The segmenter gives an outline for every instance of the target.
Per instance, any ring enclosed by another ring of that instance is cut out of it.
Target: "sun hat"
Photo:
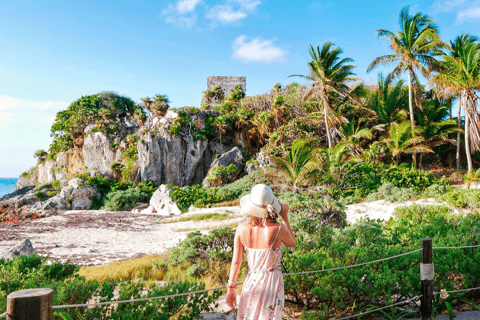
[[[252,189],[250,194],[243,196],[240,200],[240,207],[246,214],[254,216],[261,218],[265,218],[267,211],[274,212],[278,214],[281,210],[281,206],[270,187],[263,184],[256,184]]]

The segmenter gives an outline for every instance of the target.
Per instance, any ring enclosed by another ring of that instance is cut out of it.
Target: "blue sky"
[[[357,66],[355,73],[369,83],[375,83],[379,70],[366,75],[367,65],[376,57],[390,52],[386,40],[377,38],[375,30],[382,28],[398,31],[398,15],[402,6],[411,5],[410,11],[427,13],[433,17],[439,26],[443,41],[451,39],[463,32],[480,36],[480,0],[397,1],[290,1],[256,0],[86,1],[6,1],[0,2],[0,123],[0,177],[13,177],[35,165],[34,150],[47,149],[50,142],[49,129],[57,111],[62,110],[79,97],[107,90],[126,95],[137,101],[142,97],[159,93],[168,95],[173,107],[198,106],[209,75],[243,75],[247,77],[247,96],[269,91],[277,81],[285,85],[297,79],[287,78],[293,74],[307,74],[308,46],[332,41],[344,51],[343,57],[353,57]]]

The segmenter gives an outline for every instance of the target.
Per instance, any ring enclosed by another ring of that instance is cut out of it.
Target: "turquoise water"
[[[0,197],[6,194],[13,192],[16,183],[18,179],[19,178],[0,178]]]

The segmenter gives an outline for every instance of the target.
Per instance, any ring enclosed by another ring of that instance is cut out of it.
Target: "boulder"
[[[72,210],[89,210],[93,202],[92,199],[96,197],[99,201],[101,198],[100,193],[94,187],[86,185],[85,181],[79,178],[74,178],[68,182],[68,185],[61,190],[60,194],[61,196],[66,195],[65,199],[71,196],[72,200]]]
[[[150,200],[150,205],[146,210],[151,210],[150,206],[151,206],[156,210],[157,214],[166,216],[180,214],[182,213],[175,202],[171,197],[170,193],[174,191],[165,185],[161,185],[155,192]],[[148,213],[143,211],[142,211],[142,213]]]
[[[30,255],[34,253],[34,249],[29,239],[27,239],[19,243],[12,248],[7,251],[2,253],[0,256],[1,259],[12,260],[16,257],[23,255]]]
[[[70,205],[66,202],[66,199],[60,196],[55,196],[45,201],[42,206],[43,214],[43,215],[47,217],[50,216],[64,213],[66,210],[70,209]]]
[[[206,188],[209,187],[217,186],[216,183],[209,179],[212,169],[221,166],[228,166],[232,164],[237,168],[237,171],[230,173],[226,176],[221,179],[222,184],[225,183],[230,183],[244,174],[245,164],[245,160],[242,153],[238,147],[234,147],[234,148],[227,152],[223,154],[211,164],[209,171],[206,178],[202,181],[202,187]]]
[[[250,175],[251,174],[257,170],[258,169],[255,165],[254,163],[250,163],[246,168],[246,174]]]
[[[15,204],[15,208],[20,208],[26,205],[31,205],[41,200],[40,199],[35,193],[28,193],[18,199]]]

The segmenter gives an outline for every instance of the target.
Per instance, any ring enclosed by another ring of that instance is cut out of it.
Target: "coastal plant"
[[[467,190],[455,188],[440,197],[439,200],[444,201],[449,205],[455,207],[459,208],[463,208],[472,210],[476,210],[480,209],[480,190],[472,189]]]
[[[39,164],[43,163],[46,159],[46,157],[48,154],[45,150],[41,149],[42,150],[38,150],[34,153],[34,157],[37,158],[37,164]]]
[[[228,166],[219,165],[219,166],[211,168],[208,173],[206,179],[209,183],[209,185],[213,187],[217,187],[231,181],[235,179],[239,171],[237,167],[233,164],[229,164]]]
[[[272,178],[277,181],[281,181],[287,184],[291,187],[294,194],[298,192],[298,189],[303,183],[313,179],[318,172],[318,164],[315,160],[315,156],[318,151],[319,150],[314,148],[314,141],[306,139],[297,139],[292,145],[290,150],[283,158],[272,156],[270,158],[274,165],[267,171],[267,178]]]
[[[133,188],[123,191],[124,190],[113,191],[107,194],[106,198],[104,202],[104,209],[114,211],[127,211],[133,209],[136,205],[137,202],[149,202],[149,195],[140,188]]]
[[[379,188],[377,192],[372,193],[367,196],[367,201],[384,200],[390,202],[404,202],[409,200],[413,197],[418,196],[413,189],[409,188],[401,188],[397,187],[392,183],[386,183]]]

